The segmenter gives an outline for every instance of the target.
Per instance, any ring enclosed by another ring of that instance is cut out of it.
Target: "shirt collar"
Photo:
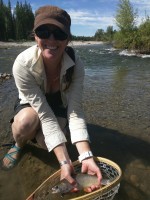
[[[39,73],[43,73],[42,72],[44,68],[43,60],[41,55],[41,51],[40,48],[37,47],[36,50],[34,60],[34,64],[32,66],[33,68],[32,69],[37,72]],[[61,71],[61,76],[63,76],[65,74],[67,69],[75,65],[75,63],[69,55],[64,51],[61,63],[62,66]]]
[[[64,53],[62,59],[61,65],[62,64],[61,74],[64,75],[67,69],[75,65],[75,63],[69,55],[65,52]]]

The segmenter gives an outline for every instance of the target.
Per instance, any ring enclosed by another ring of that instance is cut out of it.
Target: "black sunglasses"
[[[51,35],[52,33],[53,35],[56,40],[60,40],[62,41],[67,39],[68,37],[68,35],[60,29],[49,30],[47,27],[40,27],[35,30],[35,34],[41,39],[48,39]]]

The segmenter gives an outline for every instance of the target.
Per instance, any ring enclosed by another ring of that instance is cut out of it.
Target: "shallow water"
[[[150,57],[143,57],[129,56],[125,54],[120,54],[120,52],[114,49],[109,45],[88,45],[90,46],[75,47],[77,52],[83,60],[86,68],[83,103],[89,131],[91,139],[91,143],[94,155],[105,157],[114,161],[120,165],[123,172],[123,176],[118,194],[116,195],[115,200],[150,200],[149,184],[150,180],[150,144],[150,114],[149,110],[150,104]],[[23,200],[50,175],[59,168],[58,164],[53,154],[49,154],[34,146],[28,144],[19,164],[16,168],[9,172],[0,171],[0,199],[5,200]],[[0,85],[0,130],[1,144],[10,142],[12,139],[10,132],[10,126],[8,122],[12,116],[14,103],[17,97],[17,91],[13,79],[11,79]],[[25,48],[15,47],[7,49],[0,49],[0,72],[5,72],[10,73],[15,57]],[[68,146],[72,160],[76,160],[78,155],[73,146]],[[1,148],[0,155],[1,159],[7,150],[6,148]]]

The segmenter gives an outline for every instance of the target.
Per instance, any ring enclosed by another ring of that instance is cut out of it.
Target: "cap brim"
[[[57,26],[58,27],[63,31],[69,35],[69,31],[67,31],[66,27],[62,24],[56,20],[54,19],[44,19],[46,20],[42,20],[42,22],[37,23],[36,26],[35,25],[33,30],[35,31],[35,28],[36,30],[39,26],[47,24],[51,24]]]

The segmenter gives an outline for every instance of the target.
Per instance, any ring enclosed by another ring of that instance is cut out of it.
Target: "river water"
[[[111,45],[103,44],[98,45],[75,46],[75,51],[79,54],[85,65],[85,74],[83,104],[88,125],[89,132],[91,137],[93,151],[95,155],[108,158],[119,164],[123,172],[123,175],[119,192],[114,199],[119,200],[150,200],[150,194],[149,188],[150,178],[150,110],[150,55],[136,55],[132,52],[114,50]],[[49,161],[48,153],[40,151],[29,145],[23,158],[17,167],[13,170],[9,172],[0,171],[0,199],[5,200],[24,200],[45,178],[58,169],[58,165],[53,155],[51,155],[53,162]],[[13,105],[17,96],[17,91],[13,79],[4,82],[0,86],[0,130],[1,144],[6,143],[12,140],[10,127],[8,122],[13,113]],[[27,47],[12,47],[0,49],[0,73],[11,73],[13,63],[16,56]],[[70,148],[72,159],[77,160],[77,154],[75,150]],[[0,158],[2,158],[7,150],[6,148],[1,148]]]

